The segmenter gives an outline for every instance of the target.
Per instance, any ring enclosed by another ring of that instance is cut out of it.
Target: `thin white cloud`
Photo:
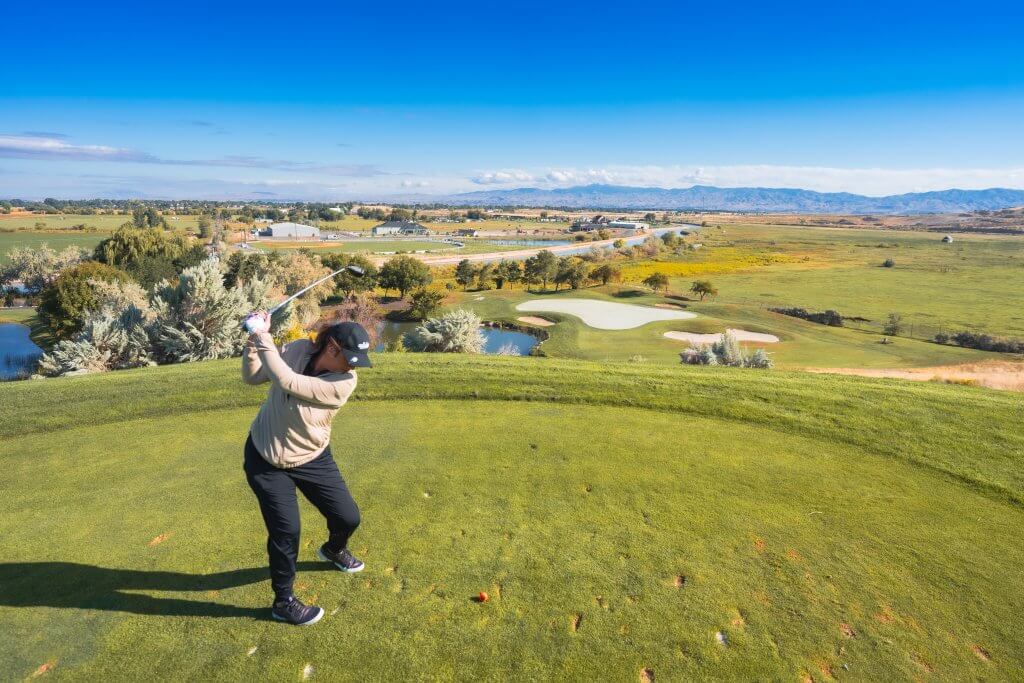
[[[528,183],[536,181],[536,176],[528,171],[513,169],[502,170],[485,172],[472,177],[471,181],[477,184],[484,185],[496,185],[516,183]]]
[[[0,156],[8,158],[62,159],[89,161],[156,162],[156,157],[131,149],[99,145],[79,145],[68,142],[63,138],[53,137],[45,137],[41,135],[0,135]]]
[[[65,138],[42,133],[26,135],[0,135],[0,157],[28,159],[119,162],[177,166],[201,166],[279,170],[341,176],[366,177],[386,174],[373,164],[323,164],[266,158],[257,156],[233,155],[209,159],[164,159],[148,153],[133,149],[99,145],[80,145],[69,142]]]

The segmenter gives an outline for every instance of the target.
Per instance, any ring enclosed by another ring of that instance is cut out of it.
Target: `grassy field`
[[[83,224],[90,230],[96,230],[104,232],[111,232],[125,223],[131,221],[131,215],[100,214],[96,215],[64,214],[52,214],[48,215],[0,215],[0,230],[5,229],[61,231],[67,230],[76,225]],[[166,216],[169,225],[174,229],[189,229],[196,228],[198,224],[198,216],[171,216]],[[37,228],[38,224],[42,224],[42,228]]]
[[[942,244],[937,233],[751,225],[730,225],[720,229],[704,228],[697,239],[708,247],[676,263],[644,264],[625,269],[625,276],[638,281],[655,269],[672,276],[672,287],[685,292],[693,278],[711,279],[721,292],[718,301],[753,306],[795,306],[818,309],[835,309],[848,316],[862,316],[879,322],[891,312],[899,312],[907,323],[913,323],[927,330],[969,328],[1002,335],[1024,336],[1024,293],[1014,283],[1024,280],[1024,237],[1002,237],[956,234],[952,245]],[[892,268],[881,267],[886,258],[895,261]]]
[[[17,308],[0,308],[0,323],[20,323],[25,324],[31,322],[35,317],[35,309],[31,307],[19,307]]]
[[[7,635],[0,642],[6,677],[22,679],[41,671],[67,679],[300,679],[306,666],[320,680],[597,678],[634,681],[647,668],[660,680],[844,678],[863,680],[969,679],[1010,680],[1024,677],[1024,643],[1017,609],[1024,597],[1020,529],[1024,523],[1024,437],[1018,428],[1024,398],[970,388],[793,374],[607,365],[546,359],[385,354],[361,378],[357,398],[336,420],[333,449],[365,517],[353,544],[368,568],[354,577],[329,571],[312,559],[324,525],[307,504],[298,587],[301,597],[326,607],[328,617],[313,629],[293,629],[269,621],[262,523],[241,471],[241,444],[264,389],[240,385],[235,360],[0,386],[1,435],[0,613]],[[483,589],[492,599],[483,605],[470,599]]]
[[[605,330],[589,327],[573,315],[546,313],[542,316],[558,322],[553,326],[545,328],[550,337],[541,347],[550,356],[623,363],[640,356],[644,362],[659,364],[679,364],[679,353],[689,344],[665,338],[662,334],[672,330],[702,333],[718,333],[730,328],[773,334],[780,338],[780,343],[749,346],[764,346],[776,363],[783,368],[821,367],[851,367],[874,368],[915,367],[973,362],[1006,356],[900,338],[889,344],[882,344],[880,335],[858,330],[828,327],[769,312],[757,306],[732,304],[710,301],[685,302],[686,310],[698,314],[696,319],[651,323],[629,330]],[[451,296],[450,307],[471,308],[486,319],[513,321],[526,314],[515,309],[517,303],[538,298],[591,298],[637,305],[680,304],[678,300],[665,297],[635,286],[612,286],[542,293],[507,289],[482,292],[459,292]]]
[[[57,250],[63,249],[70,246],[77,246],[92,249],[103,239],[108,236],[108,233],[82,233],[73,231],[55,232],[5,232],[0,232],[0,265],[8,262],[8,252],[12,249],[20,247],[37,248],[45,244]]]

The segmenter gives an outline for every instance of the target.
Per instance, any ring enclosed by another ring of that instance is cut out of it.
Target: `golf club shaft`
[[[298,297],[325,281],[336,276],[344,271],[349,270],[355,274],[361,276],[363,272],[353,270],[352,266],[346,266],[328,275],[321,278],[299,291],[293,294],[280,303],[275,306],[268,311],[269,314],[273,314],[280,309]]]

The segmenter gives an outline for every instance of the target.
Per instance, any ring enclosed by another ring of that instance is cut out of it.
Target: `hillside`
[[[661,680],[711,678],[912,680],[932,671],[945,678],[1012,679],[1024,676],[1024,639],[1016,627],[1024,594],[1019,530],[1024,524],[1024,436],[1019,429],[1024,397],[966,387],[777,372],[607,364],[553,359],[382,354],[334,425],[333,451],[364,513],[354,545],[368,569],[355,577],[327,571],[312,559],[324,525],[305,505],[298,591],[326,608],[329,617],[312,629],[290,629],[268,621],[262,526],[241,470],[241,444],[264,389],[240,384],[234,360],[0,386],[1,436],[0,614],[7,634],[0,647],[7,674],[19,680],[41,671],[69,678],[298,679],[308,665],[312,680],[599,678],[634,681],[647,668]],[[492,595],[488,604],[470,600],[481,589]]]
[[[845,193],[825,193],[801,189],[775,188],[722,188],[698,185],[688,188],[633,187],[595,184],[584,186],[551,189],[521,188],[502,190],[485,190],[432,199],[461,205],[583,208],[596,209],[679,209],[703,211],[788,212],[811,214],[907,214],[961,212],[1002,209],[1024,205],[1024,190],[1009,189],[961,190],[957,189],[876,197]]]

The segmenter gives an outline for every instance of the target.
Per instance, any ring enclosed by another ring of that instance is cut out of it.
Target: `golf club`
[[[270,309],[267,313],[272,315],[279,310],[298,297],[325,281],[345,271],[347,271],[358,277],[365,276],[365,270],[360,266],[354,264],[350,264],[315,281],[304,288],[286,298],[286,299]],[[250,333],[256,329],[252,323],[260,318],[256,313],[250,313],[245,319],[242,326]]]

